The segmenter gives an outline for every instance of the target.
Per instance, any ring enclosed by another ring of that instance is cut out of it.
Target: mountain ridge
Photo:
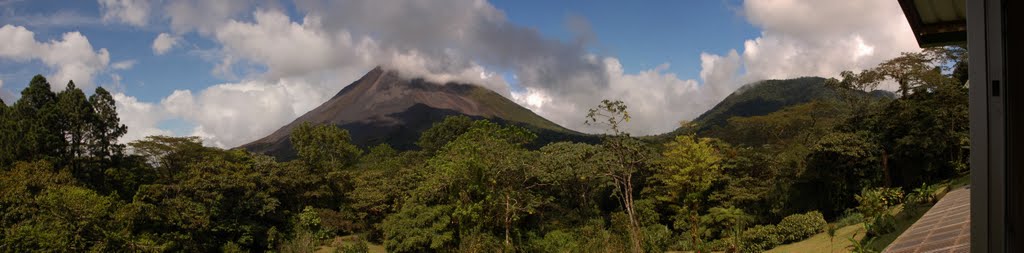
[[[416,149],[415,143],[421,133],[448,116],[463,115],[475,119],[486,119],[500,123],[522,126],[538,134],[539,138],[538,144],[567,140],[594,142],[598,139],[597,135],[585,134],[568,129],[546,119],[491,90],[475,84],[451,82],[440,84],[420,78],[403,78],[398,71],[377,67],[344,88],[324,103],[267,136],[241,146],[252,152],[268,154],[284,161],[295,157],[289,139],[291,131],[303,122],[318,124],[333,124],[349,131],[354,144],[364,147],[382,143],[386,143],[399,150]],[[745,84],[708,110],[693,120],[691,127],[682,127],[663,134],[644,136],[645,139],[655,141],[690,131],[702,132],[726,124],[729,118],[765,115],[792,106],[818,100],[835,99],[838,95],[837,91],[825,84],[826,79],[821,77],[802,77],[793,79],[765,80]],[[884,92],[871,92],[871,96],[885,96]]]
[[[463,115],[476,119],[487,119],[498,122],[522,126],[537,133],[543,141],[565,140],[585,137],[586,135],[563,127],[540,116],[529,110],[486,88],[473,84],[451,82],[440,84],[420,78],[404,78],[395,70],[376,67],[365,75],[342,89],[329,100],[267,136],[241,146],[252,152],[270,154],[282,161],[294,157],[289,138],[291,131],[303,122],[318,124],[333,124],[350,131],[353,143],[364,147],[385,142],[397,149],[407,150],[416,148],[414,144],[420,133],[448,116]]]

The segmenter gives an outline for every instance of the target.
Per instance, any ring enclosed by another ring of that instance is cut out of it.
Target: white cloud
[[[121,61],[115,62],[110,65],[112,69],[117,70],[125,70],[130,69],[138,62],[134,60],[123,60],[125,61]]]
[[[902,52],[919,50],[909,26],[897,2],[882,0],[848,1],[835,0],[824,1],[749,0],[744,3],[744,13],[750,22],[764,30],[760,37],[745,42],[743,57],[748,79],[785,78],[813,75],[831,77],[844,70],[853,70],[869,68],[883,61],[897,56]]]
[[[350,61],[355,55],[353,50],[355,42],[348,33],[341,32],[336,36],[332,36],[324,31],[317,20],[307,18],[302,24],[291,22],[288,16],[276,11],[257,11],[255,15],[255,23],[240,22],[232,20],[218,29],[215,35],[216,39],[222,44],[224,53],[265,65],[268,69],[270,77],[302,75],[312,71],[320,70],[324,66],[333,66],[341,62]]]
[[[166,33],[160,33],[154,40],[152,44],[152,49],[155,55],[162,55],[164,54],[179,44],[180,38]]]
[[[635,134],[661,133],[677,127],[677,121],[695,118],[742,85],[758,80],[792,78],[803,76],[819,76],[832,77],[843,71],[869,68],[887,59],[898,56],[900,52],[919,50],[897,2],[880,0],[860,1],[833,1],[751,0],[744,3],[743,13],[751,23],[763,29],[761,36],[745,42],[741,52],[732,50],[723,55],[701,53],[700,85],[696,80],[682,80],[668,73],[663,73],[656,68],[636,74],[624,74],[614,58],[606,58],[608,89],[602,89],[597,81],[585,89],[566,81],[557,84],[574,88],[572,93],[557,92],[557,87],[525,84],[533,88],[513,96],[516,101],[561,124],[574,129],[592,132],[598,130],[582,126],[580,117],[601,98],[620,99],[626,102],[634,119],[627,126],[627,130]],[[527,98],[539,96],[551,99],[538,106]],[[530,68],[519,68],[519,76],[529,72]]]
[[[300,23],[291,21],[289,17],[278,11],[256,11],[253,23],[231,20],[216,31],[215,37],[222,46],[223,59],[217,68],[218,72],[230,71],[232,63],[247,62],[265,66],[268,72],[262,74],[262,78],[272,80],[284,77],[315,75],[326,70],[333,71],[340,68],[364,72],[376,65],[384,65],[401,70],[403,74],[419,77],[424,77],[438,82],[459,81],[483,84],[507,95],[507,85],[481,66],[463,58],[456,51],[444,50],[437,56],[426,54],[417,49],[400,50],[383,45],[379,40],[366,36],[355,36],[346,29],[329,28],[323,26],[320,18],[316,16],[308,16]],[[233,73],[221,73],[233,77]]]
[[[701,105],[705,103],[700,94],[704,92],[695,80],[684,80],[671,73],[666,72],[668,65],[664,64],[655,68],[632,74],[626,74],[617,58],[607,57],[602,60],[607,70],[605,78],[609,81],[607,89],[585,89],[568,95],[554,96],[552,92],[541,88],[526,88],[524,92],[511,94],[514,101],[559,124],[577,130],[587,132],[604,132],[603,126],[588,126],[583,123],[588,109],[596,106],[603,99],[621,100],[627,104],[632,120],[623,126],[626,131],[635,134],[652,134],[661,133],[677,127],[681,119],[695,116],[704,110]]]
[[[150,2],[147,0],[98,0],[103,17],[102,18],[104,22],[120,22],[134,26],[142,27],[148,23],[150,9]]]
[[[234,147],[249,142],[266,135],[319,105],[322,101],[326,101],[334,93],[324,92],[323,88],[312,85],[304,80],[284,79],[274,83],[258,81],[248,81],[215,85],[207,88],[195,95],[189,90],[178,90],[161,101],[161,105],[171,115],[195,123],[196,127],[190,135],[202,136],[207,144],[223,147]]]
[[[72,32],[64,33],[61,40],[53,40],[46,42],[35,41],[35,34],[24,27],[8,25],[4,25],[0,30],[0,58],[6,58],[18,61],[39,60],[50,68],[56,70],[49,77],[53,90],[61,90],[69,80],[74,80],[80,88],[87,89],[92,87],[95,75],[99,72],[107,68],[110,60],[109,52],[104,48],[95,51],[86,37],[78,32]]]
[[[587,45],[594,37],[585,19],[570,19],[569,25],[578,38],[565,42],[545,37],[535,30],[509,23],[502,12],[484,0],[422,1],[348,1],[298,0],[295,4],[301,18],[290,17],[272,5],[257,6],[249,1],[211,1],[183,0],[166,3],[162,8],[176,37],[193,31],[220,44],[208,60],[219,64],[211,71],[224,76],[241,76],[241,81],[216,85],[199,91],[177,91],[159,104],[170,117],[177,117],[196,124],[192,134],[203,136],[208,144],[231,147],[262,137],[319,104],[377,64],[399,69],[403,74],[439,81],[457,81],[483,84],[546,117],[569,128],[589,132],[601,131],[583,124],[585,112],[603,99],[619,99],[628,103],[633,120],[625,128],[635,134],[655,134],[675,129],[679,121],[694,118],[743,84],[766,78],[789,78],[812,75],[835,76],[842,70],[868,68],[903,51],[918,50],[898,4],[890,0],[838,1],[748,0],[740,11],[749,22],[763,30],[761,36],[745,41],[744,46],[722,54],[702,53],[699,79],[684,79],[666,71],[668,64],[636,73],[625,73],[616,57],[589,54]],[[521,89],[511,92],[506,81],[493,70],[511,71]],[[171,34],[161,34],[153,44],[154,53],[161,54],[173,47],[173,42],[159,48],[156,41]]]
[[[169,118],[168,113],[161,107],[152,103],[148,103],[140,101],[135,98],[122,93],[112,93],[122,125],[123,123],[129,130],[119,141],[123,143],[141,139],[147,136],[156,135],[173,135],[170,131],[158,128],[160,122]]]

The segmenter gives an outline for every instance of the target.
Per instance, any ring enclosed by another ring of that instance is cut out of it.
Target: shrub
[[[466,234],[463,234],[458,247],[458,252],[507,252],[512,250],[510,249],[506,249],[501,240],[488,233],[470,233]]]
[[[761,252],[776,247],[782,243],[782,238],[779,236],[777,227],[774,225],[757,225],[744,231],[743,236],[743,244],[741,248],[742,252]]]
[[[938,197],[936,193],[938,187],[934,185],[930,185],[923,183],[920,187],[914,189],[912,193],[907,194],[905,203],[911,204],[922,205],[931,204],[936,202]]]
[[[397,213],[388,216],[381,225],[385,240],[384,245],[388,252],[410,252],[441,251],[454,245],[455,236],[451,224],[451,214],[453,210],[452,206],[446,205],[433,206],[415,205],[406,205]]]
[[[903,191],[897,188],[878,188],[872,189],[864,188],[861,194],[855,196],[855,197],[859,204],[857,208],[859,212],[867,218],[876,217],[888,212],[888,210],[898,204],[900,204],[903,199]]]
[[[877,190],[880,192],[881,196],[885,201],[887,206],[892,207],[902,203],[904,199],[904,193],[902,189],[898,188],[878,188]]]
[[[565,252],[569,249],[575,249],[580,248],[580,245],[573,233],[567,232],[560,230],[555,230],[545,234],[542,238],[533,238],[529,244],[531,249],[528,251],[535,252],[549,252],[553,253],[560,252]]]
[[[711,251],[714,252],[723,252],[728,251],[731,245],[729,241],[727,241],[732,239],[730,238],[722,238],[724,239],[719,239],[711,241],[712,242],[707,243],[706,248]]]
[[[855,196],[859,204],[857,208],[860,213],[864,216],[865,225],[868,235],[880,235],[891,231],[895,228],[894,219],[890,213],[890,209],[896,205],[901,203],[903,199],[903,190],[896,188],[881,188],[869,189],[865,188],[861,194]]]
[[[354,243],[338,245],[337,250],[342,253],[364,253],[369,252],[369,248],[367,242],[361,238],[358,238]]]
[[[811,237],[815,234],[823,232],[827,223],[822,214],[817,211],[813,211],[803,214],[795,214],[784,218],[776,227],[783,243],[786,243],[798,241]]]
[[[896,221],[894,216],[890,214],[884,214],[878,217],[877,217],[872,220],[867,228],[867,234],[870,236],[876,236],[885,234],[896,230]]]
[[[576,252],[625,252],[629,251],[629,242],[628,235],[622,228],[618,229],[614,228],[624,226],[625,219],[629,219],[620,212],[612,215],[612,229],[606,229],[603,220],[599,218],[593,219],[588,222],[584,226],[579,228],[577,235],[581,242],[581,246],[579,250],[573,250]]]
[[[652,225],[649,225],[642,228],[644,239],[644,244],[645,252],[659,252],[668,247],[671,243],[672,233],[667,226],[660,224],[656,224]]]

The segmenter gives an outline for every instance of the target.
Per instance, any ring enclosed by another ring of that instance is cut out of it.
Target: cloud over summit
[[[597,39],[585,18],[576,16],[567,19],[575,38],[565,41],[543,36],[538,30],[509,22],[504,12],[483,0],[423,1],[357,1],[296,0],[293,4],[297,16],[279,5],[246,1],[104,1],[103,16],[126,23],[162,26],[166,30],[152,42],[153,53],[162,54],[176,45],[166,40],[193,33],[216,43],[216,67],[209,71],[236,80],[197,90],[179,90],[149,107],[135,106],[123,118],[142,113],[185,120],[193,125],[191,134],[202,135],[209,144],[232,147],[263,136],[323,102],[377,64],[397,69],[402,73],[442,82],[457,81],[481,84],[566,127],[587,132],[599,132],[583,124],[585,112],[603,99],[618,99],[628,103],[633,120],[625,128],[635,134],[654,134],[674,130],[680,120],[692,119],[745,83],[768,78],[788,78],[811,75],[834,76],[841,70],[867,68],[904,51],[918,50],[897,3],[886,0],[844,1],[814,1],[746,0],[737,14],[763,31],[760,36],[744,41],[743,46],[722,54],[701,53],[699,78],[683,78],[666,70],[669,63],[646,70],[626,72],[617,56],[592,53],[587,47]],[[137,120],[128,125],[133,129],[158,129],[152,120]],[[150,6],[146,16],[132,14],[137,6]],[[125,96],[126,106],[142,103]],[[504,80],[504,73],[514,74],[516,80]]]

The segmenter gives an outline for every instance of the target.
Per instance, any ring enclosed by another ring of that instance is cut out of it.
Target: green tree
[[[847,132],[868,131],[873,133],[871,141],[878,144],[884,184],[888,186],[895,184],[909,186],[919,183],[919,175],[936,175],[940,178],[947,177],[957,170],[966,171],[966,151],[963,147],[967,144],[966,81],[967,76],[964,70],[967,58],[966,48],[958,47],[937,47],[914,53],[905,53],[901,56],[882,63],[876,67],[857,74],[843,72],[843,80],[832,80],[828,82],[845,90],[861,90],[875,88],[881,81],[892,80],[899,85],[900,98],[877,107],[862,101],[860,106],[854,108],[853,115],[842,129]],[[933,178],[927,177],[921,179],[928,180]]]
[[[361,157],[356,171],[353,176],[353,189],[345,195],[351,202],[350,207],[355,210],[356,219],[363,222],[363,226],[370,229],[367,238],[374,241],[379,241],[382,234],[378,225],[387,216],[401,210],[408,197],[424,178],[426,164],[423,152],[411,151],[399,153],[386,144],[381,144],[371,148],[367,154]]]
[[[720,180],[722,173],[721,156],[711,143],[711,139],[704,138],[698,139],[691,135],[681,135],[676,137],[674,141],[667,143],[662,158],[662,167],[654,176],[660,184],[656,199],[671,203],[679,208],[679,213],[688,213],[692,245],[700,245],[702,242],[699,231],[699,213],[706,199],[706,193],[716,181]]]
[[[355,163],[362,152],[360,149],[351,143],[351,139],[348,131],[333,125],[325,124],[315,126],[307,122],[300,125],[292,132],[291,141],[293,146],[297,152],[300,159],[317,171],[323,173],[331,171],[337,171],[348,167]]]
[[[453,211],[453,207],[449,205],[440,205],[428,206],[415,204],[403,207],[401,211],[393,215],[388,216],[382,224],[385,239],[384,246],[390,252],[436,252],[451,248],[455,241],[455,233],[451,227],[453,223],[451,215]]]
[[[11,252],[19,252],[39,250],[49,250],[53,251],[68,250],[86,251],[92,249],[102,249],[101,245],[110,239],[114,223],[108,219],[111,205],[111,199],[98,195],[90,190],[74,186],[77,182],[67,170],[56,170],[50,162],[41,160],[34,162],[17,162],[8,170],[0,171],[0,251]]]
[[[852,207],[855,202],[853,195],[863,188],[880,184],[882,179],[882,172],[877,159],[878,148],[861,134],[844,133],[840,132],[828,135],[823,138],[812,148],[812,152],[808,157],[808,167],[797,187],[803,197],[794,204],[805,205],[803,209],[823,211],[828,217],[834,217],[847,208]]]
[[[601,176],[602,168],[595,162],[600,152],[599,146],[582,143],[558,142],[546,145],[539,150],[538,164],[551,178],[551,182],[543,191],[548,195],[554,197],[553,201],[557,202],[548,213],[553,214],[563,214],[553,218],[563,222],[577,222],[582,223],[588,221],[592,217],[600,214],[597,206],[603,198],[601,194],[607,190],[607,181]]]
[[[734,207],[714,207],[709,209],[708,213],[706,216],[709,222],[717,225],[723,229],[723,237],[727,236],[731,238],[729,242],[729,247],[728,252],[738,252],[742,243],[742,233],[744,230],[746,225],[752,222],[753,218],[741,209]]]
[[[167,183],[174,182],[176,176],[185,171],[187,166],[202,160],[208,155],[212,154],[212,149],[202,146],[199,137],[179,137],[157,136],[147,136],[146,138],[132,142],[128,144],[134,154],[143,160],[154,172],[156,179],[156,183]]]
[[[10,109],[0,98],[0,169],[5,169],[7,165],[13,162],[16,158],[19,142],[20,141],[17,137],[17,119],[11,107]]]
[[[859,105],[854,107],[850,118],[838,129],[848,132],[868,132],[869,141],[878,145],[880,159],[875,160],[881,163],[884,184],[910,186],[938,178],[945,178],[959,172],[966,171],[968,151],[963,147],[968,144],[967,123],[967,93],[966,80],[967,50],[961,46],[929,48],[921,52],[905,53],[898,57],[885,61],[877,67],[860,73],[844,72],[842,81],[830,79],[829,83],[850,94],[873,88],[883,81],[892,80],[899,85],[900,98],[893,100],[884,100],[880,103],[874,102],[868,97],[853,100]]]
[[[120,233],[121,227],[118,221],[111,219],[118,204],[114,198],[102,196],[91,190],[73,186],[59,186],[48,190],[36,198],[35,204],[39,206],[39,212],[30,220],[22,226],[15,226],[16,239],[35,244],[31,246],[33,250],[40,250],[44,249],[58,251],[66,250],[84,252],[114,251],[126,247],[124,235]]]
[[[470,130],[442,148],[437,155],[428,161],[429,167],[436,175],[426,184],[429,190],[444,193],[445,198],[457,203],[453,216],[461,226],[462,234],[469,235],[488,227],[481,225],[490,223],[489,219],[494,218],[504,232],[504,246],[511,248],[513,227],[522,217],[533,212],[548,200],[539,190],[549,177],[534,163],[536,154],[523,148],[523,144],[530,142],[536,136],[524,129],[513,126],[502,127],[497,124],[478,120]]]
[[[967,171],[967,160],[969,141],[968,129],[969,121],[968,116],[967,87],[954,78],[946,76],[936,76],[917,89],[914,93],[888,104],[875,115],[873,128],[877,135],[877,142],[883,147],[890,150],[892,173],[887,175],[887,182],[891,181],[895,185],[886,185],[909,187],[950,177]]]
[[[291,202],[302,191],[293,188],[302,184],[292,184],[294,179],[288,177],[274,160],[267,156],[253,156],[242,151],[229,151],[211,150],[209,154],[187,163],[183,171],[178,172],[173,181],[150,184],[140,187],[132,203],[127,206],[123,218],[133,224],[130,228],[134,234],[143,235],[169,251],[210,251],[218,249],[230,242],[246,250],[266,249],[271,246],[271,228],[290,228],[289,218],[301,210],[297,209],[287,209],[283,203]]]
[[[642,143],[621,130],[621,124],[629,121],[630,119],[626,104],[621,101],[615,101],[603,100],[597,107],[589,110],[585,123],[589,125],[600,125],[606,128],[606,134],[602,141],[602,148],[603,152],[598,160],[605,169],[600,173],[612,183],[614,195],[619,198],[629,222],[629,231],[632,251],[640,253],[643,249],[643,237],[634,199],[638,174],[645,168],[650,157],[648,148]]]
[[[121,123],[117,113],[115,100],[107,90],[99,86],[89,98],[89,102],[92,106],[94,113],[93,121],[90,123],[89,134],[93,139],[89,144],[89,153],[98,158],[105,159],[121,156],[125,146],[117,142],[118,139],[127,133],[127,127]]]
[[[454,140],[469,130],[473,124],[473,120],[466,116],[460,115],[455,116],[448,116],[442,121],[434,124],[432,127],[421,133],[420,137],[416,144],[423,150],[431,154],[441,149],[446,144]]]
[[[92,106],[89,102],[82,90],[77,88],[73,81],[69,81],[66,89],[58,94],[57,109],[58,107],[60,129],[62,129],[61,136],[66,144],[65,148],[62,152],[64,161],[68,162],[76,176],[86,182],[92,183],[94,179],[99,177],[97,171],[86,171],[91,168],[85,168],[82,164],[84,159],[88,154],[87,144],[91,138],[89,131],[93,122],[95,117]]]
[[[52,164],[43,160],[33,162],[17,162],[8,170],[0,171],[0,224],[5,231],[13,225],[32,216],[38,212],[37,206],[32,204],[35,198],[45,190],[62,185],[69,185],[75,182],[74,178],[65,170],[58,171],[54,169]]]
[[[28,161],[44,158],[48,158],[54,161],[59,158],[65,144],[63,136],[63,130],[61,126],[56,94],[51,91],[51,86],[42,75],[36,75],[25,89],[21,93],[21,97],[14,105],[14,113],[17,120],[16,126],[17,130],[17,136],[20,136],[20,141],[15,146],[15,157]]]

